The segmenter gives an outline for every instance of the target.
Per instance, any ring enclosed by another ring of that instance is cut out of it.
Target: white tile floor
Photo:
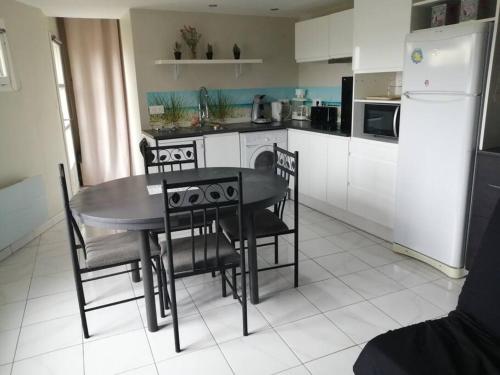
[[[178,294],[182,353],[175,354],[170,317],[159,319],[161,330],[152,334],[145,329],[145,308],[143,300],[89,313],[88,317],[91,339],[83,340],[68,253],[64,223],[60,223],[28,245],[0,263],[0,375],[7,374],[184,374],[352,374],[352,366],[364,344],[373,337],[390,329],[442,316],[455,307],[464,280],[449,280],[444,275],[417,261],[393,253],[388,243],[305,207],[301,207],[300,288],[292,289],[293,274],[290,268],[260,273],[259,278],[261,302],[258,306],[249,305],[249,337],[242,337],[240,306],[230,297],[220,298],[220,282],[209,275],[190,278],[178,283]],[[141,292],[142,284],[133,284],[128,275],[94,282],[84,287],[90,302],[111,301],[115,296],[128,297]],[[293,250],[290,237],[280,239],[280,260],[285,263],[292,259]],[[266,265],[273,261],[273,249],[260,248],[259,265]]]

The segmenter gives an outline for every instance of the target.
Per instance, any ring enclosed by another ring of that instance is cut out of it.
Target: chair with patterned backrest
[[[166,241],[161,243],[162,257],[166,267],[169,284],[169,301],[174,329],[175,351],[180,352],[179,333],[175,281],[177,279],[216,271],[220,271],[222,282],[222,296],[226,298],[226,285],[231,286],[233,298],[238,299],[242,307],[243,323],[243,335],[248,335],[247,320],[247,312],[245,251],[237,252],[224,236],[219,227],[220,217],[227,212],[232,212],[236,209],[240,217],[238,227],[242,229],[243,195],[241,172],[239,176],[198,181],[194,183],[182,183],[170,184],[164,179],[162,184]],[[171,232],[172,220],[178,215],[189,215],[191,223],[189,237],[172,239]],[[201,235],[194,234],[194,215],[201,215],[205,222],[209,216],[215,217],[215,233],[209,233],[205,225]],[[241,269],[241,296],[238,295],[236,267]],[[225,274],[230,268],[232,272],[230,280]]]
[[[274,155],[273,172],[286,180],[289,185],[293,177],[293,193],[294,197],[293,204],[293,228],[291,228],[285,223],[283,215],[290,191],[290,189],[277,204],[275,204],[272,211],[268,209],[263,209],[255,212],[255,228],[256,238],[264,238],[273,237],[273,242],[259,243],[256,247],[262,247],[272,245],[274,246],[274,260],[276,265],[259,269],[261,271],[292,266],[294,267],[294,286],[298,287],[298,238],[299,234],[298,217],[299,192],[298,181],[298,162],[299,156],[297,151],[293,153],[278,147],[276,143],[273,146]],[[293,242],[294,248],[292,263],[279,264],[278,251],[279,253],[278,240],[278,236],[293,234]],[[239,240],[238,223],[239,219],[236,214],[222,218],[220,222],[221,227],[231,242],[234,247]],[[241,241],[239,248],[243,248]]]
[[[82,276],[94,272],[125,265],[135,264],[140,261],[141,232],[122,232],[84,239],[79,227],[71,211],[64,168],[63,164],[59,164],[59,173],[68,233],[70,252],[82,327],[85,339],[90,337],[87,322],[86,313],[95,310],[133,301],[145,297],[143,296],[133,297],[99,305],[88,306],[85,297],[83,284],[88,282],[132,272],[132,268],[122,271],[114,272],[107,274],[83,278]],[[150,243],[151,251],[151,257],[154,262],[157,275],[158,290],[157,294],[164,290],[163,283],[166,278],[160,258],[160,249],[152,239]],[[161,317],[165,317],[164,298],[160,298]]]
[[[150,174],[150,168],[156,168],[158,173],[185,169],[188,167],[198,169],[198,159],[196,142],[171,145],[151,146],[149,144],[145,138],[143,138],[139,145],[141,153],[143,156],[145,172],[146,174]]]

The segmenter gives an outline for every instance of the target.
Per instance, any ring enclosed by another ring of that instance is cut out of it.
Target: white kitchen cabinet
[[[205,150],[205,163],[206,167],[240,167],[240,146],[239,133],[235,132],[230,133],[214,134],[204,136]]]
[[[308,149],[309,143],[309,139],[306,132],[298,130],[294,130],[290,129],[288,132],[288,149],[291,153],[297,151],[299,154],[298,162],[299,168],[299,193],[306,194],[307,190],[305,172],[303,160]],[[290,186],[294,187],[294,180],[291,176],[290,182]]]
[[[395,71],[402,70],[403,66],[404,43],[405,37],[410,31],[412,0],[354,0],[354,30],[353,71],[358,72]]]
[[[349,146],[349,137],[342,138],[340,137],[328,136],[327,141],[327,170],[326,199],[328,203],[345,210],[347,209],[348,162]]]
[[[288,148],[290,152],[299,151],[299,190],[300,194],[316,199],[318,201],[327,202],[337,207],[345,209],[347,205],[347,174],[349,138],[338,137],[331,135],[298,130],[289,130],[288,135]]]
[[[353,52],[353,25],[354,11],[352,9],[332,14],[328,16],[329,30],[328,34],[329,36],[329,58],[340,58],[351,57]]]
[[[387,227],[392,228],[394,224],[395,196],[397,157],[398,145],[393,143],[356,139],[352,138],[350,145],[349,160],[348,195],[348,211]]]
[[[329,49],[329,16],[325,16],[304,21],[299,22],[295,24],[295,58],[297,62],[319,61],[328,59]]]

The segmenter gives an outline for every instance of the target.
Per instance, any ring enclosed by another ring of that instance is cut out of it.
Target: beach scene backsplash
[[[295,89],[300,88],[306,90],[306,97],[310,106],[313,100],[321,100],[324,105],[340,106],[341,96],[341,86],[335,87],[283,87],[261,88],[221,89],[208,89],[208,94],[210,99],[215,101],[221,95],[225,97],[229,103],[231,108],[230,115],[225,121],[227,123],[235,123],[249,121],[250,117],[253,100],[255,95],[266,95],[266,100],[270,102],[278,100],[291,100],[295,95]],[[167,106],[173,101],[182,107],[182,119],[178,122],[177,126],[190,126],[193,118],[198,116],[199,90],[177,90],[173,91],[147,92],[147,104],[150,109],[149,119],[151,127],[156,127],[163,125],[167,126],[170,124],[165,124],[164,117],[151,111],[151,106]]]

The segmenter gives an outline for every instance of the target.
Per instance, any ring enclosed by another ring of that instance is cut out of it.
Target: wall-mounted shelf
[[[178,79],[180,75],[180,65],[218,65],[222,64],[235,66],[235,77],[238,78],[242,73],[242,64],[259,64],[263,63],[263,59],[217,59],[211,60],[191,59],[185,60],[159,59],[154,61],[155,65],[174,65],[174,79]]]
[[[445,4],[453,5],[458,11],[460,7],[460,0],[418,0],[413,2],[412,13],[412,19],[411,30],[413,31],[431,28],[430,27],[432,7],[436,5]],[[454,22],[450,24],[453,24],[475,22],[496,22],[496,16],[497,0],[484,0],[481,4],[478,20],[473,20],[461,22]]]

